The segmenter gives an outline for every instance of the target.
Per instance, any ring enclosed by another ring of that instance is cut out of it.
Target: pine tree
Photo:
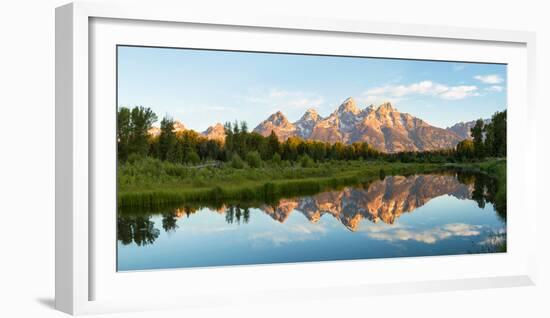
[[[280,154],[281,149],[280,148],[280,143],[276,134],[273,129],[268,137],[267,145],[268,151],[268,155],[272,157],[275,154]]]
[[[161,160],[167,160],[172,162],[176,162],[178,161],[176,157],[177,153],[177,148],[176,150],[177,143],[177,139],[176,134],[174,131],[174,121],[170,118],[165,117],[161,122],[160,128],[159,143],[159,155]]]
[[[471,133],[473,140],[474,147],[475,153],[478,158],[482,158],[485,156],[485,152],[483,140],[484,123],[482,119],[478,119],[475,124],[475,126],[471,129]]]

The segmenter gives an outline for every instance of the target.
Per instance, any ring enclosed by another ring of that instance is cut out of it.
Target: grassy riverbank
[[[220,202],[226,200],[255,200],[267,202],[274,201],[281,197],[311,194],[345,185],[368,183],[388,175],[404,175],[424,173],[450,168],[478,169],[494,175],[501,173],[505,177],[505,162],[489,161],[484,162],[452,165],[427,163],[391,163],[380,161],[331,161],[311,164],[306,167],[298,164],[273,164],[258,168],[235,169],[229,165],[195,167],[165,162],[149,158],[124,163],[118,167],[118,193],[119,207],[153,207],[167,203],[190,202]]]

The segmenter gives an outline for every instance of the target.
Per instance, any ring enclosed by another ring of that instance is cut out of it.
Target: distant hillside
[[[471,133],[471,129],[475,126],[476,120],[472,120],[474,121],[462,122],[458,123],[450,127],[446,128],[446,130],[451,131],[458,135],[460,138],[465,139],[469,139],[471,136],[470,131]],[[484,123],[486,124],[490,123],[491,119],[484,119]]]

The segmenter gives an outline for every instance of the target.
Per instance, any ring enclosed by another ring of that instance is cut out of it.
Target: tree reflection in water
[[[154,227],[154,222],[150,221],[151,216],[119,216],[117,219],[117,239],[125,245],[127,245],[133,242],[139,246],[142,246],[152,244],[160,234],[160,230]]]
[[[241,219],[242,219],[244,224],[248,223],[249,221],[250,214],[249,207],[246,207],[242,208],[239,206],[229,206],[225,212],[225,214],[226,220],[228,224],[231,224],[235,222],[239,224],[241,223]]]
[[[489,176],[488,175],[465,171],[457,174],[458,181],[464,184],[473,186],[473,189],[471,199],[477,202],[477,203],[480,208],[484,208],[487,203],[491,203],[495,209],[499,217],[504,221],[506,221],[506,196],[496,197],[500,187],[505,187],[505,184],[499,184],[498,180]]]
[[[225,219],[228,224],[248,224],[250,217],[250,208],[257,208],[281,223],[285,221],[288,214],[299,206],[306,207],[317,201],[317,209],[325,203],[331,203],[331,207],[340,205],[342,210],[325,212],[337,217],[348,229],[354,231],[358,224],[357,213],[370,213],[363,207],[381,199],[374,196],[378,193],[383,193],[383,200],[389,202],[388,206],[402,206],[404,210],[397,213],[392,211],[393,215],[361,215],[359,219],[364,217],[375,223],[380,217],[385,223],[392,224],[404,212],[411,212],[434,198],[445,194],[452,195],[460,199],[470,199],[476,202],[479,208],[484,208],[488,202],[492,204],[501,221],[506,222],[506,196],[497,196],[500,184],[497,180],[485,174],[463,171],[449,171],[437,175],[388,176],[361,186],[323,193],[302,198],[288,199],[281,199],[277,204],[258,202],[244,202],[221,204],[217,202],[207,205],[209,209],[225,214]],[[178,219],[184,216],[188,217],[200,210],[205,206],[188,204],[182,207],[161,209],[160,211],[119,211],[117,221],[117,238],[124,246],[133,243],[139,246],[151,244],[159,237],[160,231],[151,220],[152,215],[162,215],[162,227],[165,232],[176,231],[178,227]],[[303,210],[304,215],[312,222],[316,222],[323,213]],[[348,201],[353,201],[352,205],[348,204],[344,210],[342,202],[344,191]]]

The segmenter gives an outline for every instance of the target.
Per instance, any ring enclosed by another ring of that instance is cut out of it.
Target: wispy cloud
[[[244,97],[245,100],[259,105],[260,106],[269,108],[273,110],[279,110],[283,111],[288,110],[304,110],[308,108],[318,108],[326,101],[323,97],[315,93],[300,91],[283,90],[275,88],[265,91],[254,91]]]
[[[444,99],[451,100],[458,100],[463,99],[467,97],[474,96],[479,96],[479,93],[477,92],[478,88],[475,86],[463,85],[459,85],[461,86],[448,87],[450,88],[446,91],[440,94],[440,97]]]
[[[453,223],[420,231],[404,228],[399,228],[387,227],[383,229],[377,228],[372,230],[368,229],[368,234],[371,238],[393,242],[396,241],[406,241],[411,240],[421,242],[428,244],[433,244],[440,240],[452,237],[463,237],[476,236],[481,234],[481,225],[473,225],[461,223]]]
[[[432,96],[448,100],[458,100],[473,96],[479,96],[478,90],[478,86],[468,85],[450,86],[427,80],[423,81],[407,85],[388,85],[369,89],[362,94],[365,96],[371,96],[378,97],[383,96],[387,98],[402,98],[406,96],[417,95],[423,95]]]
[[[491,75],[477,75],[473,78],[485,84],[498,84],[503,82],[504,81],[503,78],[498,75],[494,74],[489,74]]]
[[[206,106],[202,108],[205,110],[223,111],[235,111],[236,109],[232,107],[226,106]]]
[[[490,86],[486,88],[485,87],[485,91],[492,92],[502,92],[504,89],[504,87],[499,85],[494,85]]]
[[[319,224],[306,224],[302,225],[288,225],[283,227],[279,227],[271,231],[266,231],[254,234],[249,237],[252,242],[265,241],[275,244],[277,246],[294,242],[300,242],[312,240],[317,240],[327,233],[327,229]]]
[[[357,102],[362,105],[371,105],[369,104],[378,105],[387,102],[389,102],[393,104],[395,104],[405,99],[406,98],[399,97],[395,97],[384,95],[363,95],[361,96],[356,98]]]
[[[171,112],[160,113],[157,121],[155,126],[159,125],[162,117],[167,117],[182,121],[189,125],[191,124],[189,118],[206,118],[214,112],[225,113],[225,114],[229,113],[233,114],[238,112],[237,108],[229,106],[213,104],[208,104],[194,103],[190,102],[190,103],[181,104],[174,108]],[[212,124],[208,122],[207,125]],[[192,124],[196,124],[196,120],[195,122]],[[194,129],[198,129],[195,126]]]

